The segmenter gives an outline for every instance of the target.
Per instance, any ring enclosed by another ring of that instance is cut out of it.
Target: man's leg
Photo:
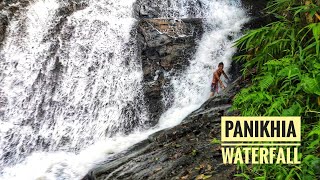
[[[218,95],[219,92],[219,88],[218,84],[215,84],[215,90]]]
[[[217,88],[215,84],[211,84],[211,92],[210,97],[213,97]]]

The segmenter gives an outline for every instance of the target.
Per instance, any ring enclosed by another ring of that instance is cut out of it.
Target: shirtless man
[[[215,72],[213,69],[214,74],[213,72],[213,78],[211,86],[211,92],[210,97],[214,96],[214,93],[217,92],[218,92],[218,83],[220,83],[222,89],[226,88],[225,87],[220,78],[220,77],[222,73],[225,77],[225,78],[229,80],[228,76],[227,76],[223,70],[224,66],[223,62],[220,62],[218,66],[218,68]]]

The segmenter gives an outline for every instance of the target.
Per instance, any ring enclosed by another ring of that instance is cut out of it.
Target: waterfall
[[[132,5],[135,1],[121,0],[105,1],[101,0],[91,1],[85,9],[74,12],[65,19],[62,12],[68,6],[68,2],[61,2],[54,0],[39,0],[27,8],[19,18],[10,23],[9,32],[1,53],[1,96],[6,100],[1,108],[0,151],[0,168],[20,162],[27,156],[36,151],[53,152],[59,151],[76,152],[98,141],[111,136],[118,132],[124,132],[135,127],[142,126],[147,117],[144,107],[141,81],[142,73],[140,62],[136,58],[136,43],[131,31],[136,20],[132,16]]]
[[[113,155],[146,138],[152,133],[178,124],[191,112],[199,107],[209,96],[212,72],[209,67],[216,65],[220,61],[224,62],[227,70],[230,66],[230,61],[235,50],[232,46],[233,40],[238,37],[242,26],[246,21],[245,13],[240,7],[239,1],[207,0],[182,0],[158,1],[162,17],[171,18],[195,17],[204,18],[204,26],[205,32],[198,46],[195,56],[191,58],[189,68],[182,73],[173,77],[170,83],[174,99],[164,98],[165,103],[173,105],[163,114],[158,125],[147,130],[141,128],[148,119],[142,91],[142,68],[137,53],[134,28],[136,21],[133,17],[133,0],[89,0],[84,7],[70,12],[70,2],[54,0],[38,0],[32,4],[16,19],[10,21],[8,33],[0,53],[0,66],[1,80],[0,93],[1,97],[0,108],[0,179],[80,179],[95,164]]]

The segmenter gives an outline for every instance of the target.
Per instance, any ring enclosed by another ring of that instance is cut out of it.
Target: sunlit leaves
[[[274,76],[270,73],[269,73],[266,75],[261,77],[259,82],[259,86],[261,89],[262,90],[266,89],[271,86],[271,85],[274,81]]]
[[[302,79],[302,85],[305,92],[311,94],[315,94],[320,95],[320,86],[319,84],[320,82],[315,79],[316,78],[311,78],[307,76],[304,76]]]
[[[283,109],[283,110],[281,115],[284,116],[299,116],[303,111],[303,109],[299,103],[296,102],[288,108],[287,109]]]

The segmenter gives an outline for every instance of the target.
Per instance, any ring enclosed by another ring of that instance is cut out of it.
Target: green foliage
[[[301,165],[255,165],[250,168],[242,169],[242,173],[236,175],[247,179],[320,179],[320,22],[320,1],[302,0],[272,0],[267,7],[268,12],[278,19],[266,26],[250,31],[235,43],[243,54],[234,59],[244,62],[243,74],[246,76],[251,73],[254,74],[251,85],[247,88],[243,89],[235,98],[233,104],[233,109],[240,111],[243,116],[302,116],[302,145],[300,148],[302,159]]]
[[[221,144],[221,141],[216,138],[213,138],[211,142],[211,144]]]
[[[196,156],[198,153],[198,151],[194,149],[193,149],[191,153],[192,156]]]

